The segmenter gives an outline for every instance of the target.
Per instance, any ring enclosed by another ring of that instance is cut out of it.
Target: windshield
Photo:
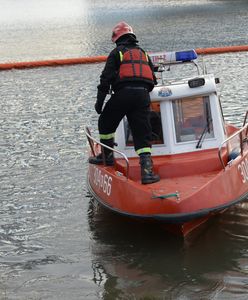
[[[199,96],[201,97],[196,97],[180,99],[172,101],[174,118],[175,128],[176,142],[178,143],[192,141],[198,141],[201,137],[202,133],[208,124],[208,129],[206,133],[205,139],[212,138],[214,137],[212,122],[208,121],[212,119],[210,108],[209,110],[210,106],[209,96]]]

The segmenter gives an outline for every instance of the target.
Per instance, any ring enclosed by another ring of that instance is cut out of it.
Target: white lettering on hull
[[[246,158],[238,165],[238,169],[241,175],[242,182],[244,183],[244,184],[248,182],[248,159]]]
[[[112,188],[112,177],[105,174],[99,169],[95,166],[94,165],[93,178],[93,182],[96,187],[100,188],[103,192],[104,193],[108,195],[106,196],[110,196]]]

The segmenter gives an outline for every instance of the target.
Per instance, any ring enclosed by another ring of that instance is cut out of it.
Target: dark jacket
[[[149,61],[149,65],[153,73],[154,82],[147,82],[142,80],[138,81],[130,80],[131,81],[120,82],[118,76],[121,62],[120,59],[119,51],[122,51],[124,49],[128,49],[138,47],[138,42],[134,36],[128,34],[123,36],[117,40],[117,47],[111,51],[108,57],[103,71],[100,77],[100,84],[98,85],[98,89],[105,94],[109,93],[110,88],[115,92],[125,86],[138,86],[144,87],[151,91],[156,83],[157,83],[155,74],[154,73],[154,68],[150,58],[148,57]]]

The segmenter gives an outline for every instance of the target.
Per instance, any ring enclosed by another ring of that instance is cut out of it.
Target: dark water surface
[[[86,187],[87,157],[88,148],[84,134],[84,125],[90,125],[96,135],[97,116],[93,109],[98,81],[103,64],[5,71],[0,73],[0,202],[0,299],[110,299],[175,299],[179,300],[204,299],[248,299],[248,207],[246,203],[236,206],[217,218],[194,239],[186,241],[171,236],[158,228],[135,223],[115,216],[91,203]],[[107,54],[113,48],[109,40],[113,25],[122,18],[132,24],[142,45],[150,50],[198,48],[225,45],[247,44],[248,1],[123,1],[119,3],[112,1],[91,1],[73,0],[69,2],[64,0],[36,1],[27,0],[15,1],[0,0],[0,62],[11,61],[45,59]],[[240,126],[248,106],[247,80],[248,76],[248,53],[244,52],[209,56],[204,57],[209,73],[214,72],[221,80],[220,89],[225,119]]]

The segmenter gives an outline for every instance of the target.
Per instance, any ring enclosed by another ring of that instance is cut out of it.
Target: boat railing
[[[126,155],[123,153],[115,149],[104,144],[92,137],[90,130],[88,126],[86,126],[85,129],[85,133],[87,138],[93,155],[96,156],[95,149],[95,144],[99,145],[104,148],[106,148],[118,154],[125,160],[126,164],[126,178],[128,181],[129,177],[129,161]]]
[[[226,166],[222,157],[222,151],[224,147],[224,145],[227,145],[236,139],[236,143],[237,145],[238,143],[238,147],[235,148],[233,153],[232,154],[232,158],[231,156],[230,159],[234,159],[240,155],[243,156],[244,152],[244,144],[247,143],[248,143],[248,122],[247,124],[248,118],[248,112],[247,110],[246,114],[242,128],[223,141],[219,147],[218,154],[221,164],[224,170],[226,169]],[[229,155],[230,156],[230,152]]]
[[[246,111],[246,113],[243,123],[243,128],[245,125],[248,121],[248,111]]]

